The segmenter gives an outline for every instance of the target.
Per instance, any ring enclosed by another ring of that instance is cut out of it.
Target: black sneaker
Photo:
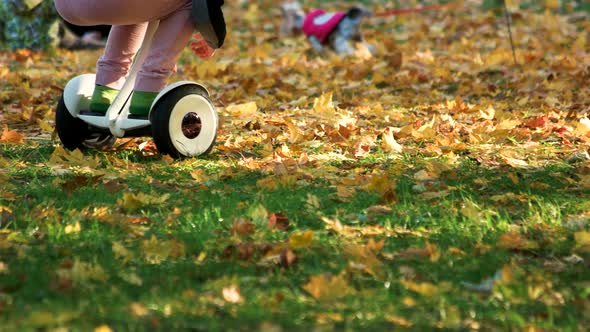
[[[195,29],[199,31],[209,46],[215,49],[219,48],[222,46],[226,36],[226,26],[224,17],[221,8],[224,4],[224,0],[193,0],[192,5],[192,18]]]

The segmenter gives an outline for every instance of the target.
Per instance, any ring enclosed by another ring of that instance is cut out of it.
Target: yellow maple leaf
[[[408,328],[412,327],[413,323],[410,321],[402,317],[394,315],[388,314],[384,316],[385,320],[395,325],[403,327]]]
[[[66,166],[87,167],[90,169],[94,169],[98,168],[99,164],[97,157],[93,158],[89,156],[85,156],[79,149],[72,151],[66,150],[60,146],[57,146],[53,152],[47,164],[51,166]]]
[[[528,162],[524,160],[510,157],[508,156],[502,155],[501,157],[505,163],[515,168],[529,168],[530,166]]]
[[[71,224],[66,226],[64,231],[66,235],[67,234],[71,234],[80,233],[81,229],[81,225],[80,222],[75,222],[77,223]]]
[[[437,293],[438,289],[436,285],[427,282],[421,283],[417,283],[413,281],[407,280],[402,280],[401,283],[403,285],[410,290],[411,290],[424,296],[430,297]]]
[[[293,233],[289,238],[289,246],[293,249],[295,249],[309,247],[313,240],[313,231],[311,230],[306,230],[305,232],[301,232]]]
[[[385,272],[383,268],[383,264],[376,255],[382,250],[384,244],[384,240],[376,242],[372,239],[365,245],[355,245],[353,244],[344,246],[343,251],[350,257],[349,268],[356,270],[361,270],[371,275],[378,280],[384,280],[386,276]]]
[[[143,284],[143,280],[135,273],[131,271],[121,271],[118,275],[119,277],[131,285],[140,286]]]
[[[38,118],[37,123],[40,129],[44,132],[49,134],[53,133],[55,129],[54,128],[52,125],[48,123],[47,119],[39,119]]]
[[[301,136],[301,131],[294,122],[288,119],[285,119],[285,125],[286,123],[288,129],[288,133],[289,143],[293,144],[297,142]]]
[[[62,269],[58,270],[57,274],[63,278],[67,278],[72,280],[77,284],[82,284],[86,283],[90,281],[105,281],[108,279],[108,275],[105,271],[100,265],[96,263],[84,262],[77,258],[76,257],[70,269]]]
[[[113,332],[113,330],[107,325],[100,325],[94,329],[94,332]]]
[[[320,275],[310,277],[309,281],[303,287],[309,294],[317,300],[327,302],[339,299],[347,295],[352,293],[352,290],[342,275],[336,276],[332,276],[328,274],[322,274]]]
[[[254,224],[258,225],[262,225],[266,223],[268,219],[269,213],[267,209],[261,204],[257,204],[250,207],[247,213],[247,216],[251,219]]]
[[[384,173],[379,173],[381,174],[376,174],[371,177],[369,182],[366,186],[366,190],[370,192],[374,192],[378,193],[382,195],[395,189],[396,182],[392,180],[388,174]]]
[[[310,193],[308,193],[307,196],[306,204],[310,209],[315,210],[319,210],[320,208],[320,202],[318,197]]]
[[[581,251],[590,253],[590,232],[586,231],[579,231],[581,232],[577,232],[574,234],[574,238],[576,243],[576,249],[580,250]]]
[[[249,102],[247,103],[230,105],[226,107],[226,111],[230,113],[233,117],[242,118],[247,118],[254,117],[258,111],[258,107],[256,103],[254,102]]]
[[[112,243],[112,250],[115,255],[116,258],[122,260],[124,264],[128,262],[134,258],[134,254],[120,243],[121,242],[116,242],[116,241]]]
[[[117,201],[117,205],[123,209],[133,211],[145,206],[154,205],[158,205],[162,204],[167,201],[171,194],[157,195],[150,195],[142,193],[138,193],[136,194],[127,192],[123,194],[123,197]]]
[[[211,180],[211,177],[206,174],[205,170],[201,169],[198,169],[191,171],[190,174],[193,179],[200,183],[203,183],[208,181]]]
[[[141,250],[143,254],[146,261],[151,264],[160,264],[169,258],[177,258],[185,255],[185,245],[181,242],[174,240],[165,240],[161,241],[157,239],[153,234],[150,239],[142,241]]]
[[[468,199],[466,199],[463,204],[460,211],[461,213],[465,218],[476,222],[481,220],[480,211],[481,211],[478,205],[476,204],[472,201]]]
[[[313,110],[319,114],[324,115],[333,115],[335,111],[335,108],[332,100],[333,96],[333,92],[323,93],[320,97],[314,99],[314,101]]]
[[[440,249],[435,244],[428,242],[426,242],[425,248],[427,251],[429,255],[431,263],[432,262],[436,262],[440,259],[441,253]]]
[[[557,0],[545,0],[545,6],[547,9],[554,10],[559,8],[559,1]]]
[[[31,326],[42,327],[54,326],[59,325],[63,325],[77,318],[81,315],[80,312],[68,310],[64,310],[57,313],[46,311],[37,311],[30,313],[27,319],[27,323]]]

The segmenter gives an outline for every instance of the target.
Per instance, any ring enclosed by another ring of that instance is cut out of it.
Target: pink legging
[[[132,63],[133,58],[139,49],[146,31],[148,22],[154,20],[160,20],[160,24],[154,38],[146,59],[139,73],[135,85],[135,90],[140,91],[157,92],[163,89],[169,76],[175,72],[177,59],[189,40],[193,31],[193,26],[190,18],[192,1],[188,0],[54,0],[57,11],[66,21],[78,25],[97,25],[102,24],[113,25],[108,40],[104,53],[97,62],[96,84],[105,85],[112,88],[121,89]]]

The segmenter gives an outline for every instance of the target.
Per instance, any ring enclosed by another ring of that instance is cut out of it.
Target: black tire
[[[64,147],[69,150],[81,149],[84,148],[83,142],[90,134],[88,126],[85,122],[78,118],[73,117],[68,110],[62,96],[59,101],[56,111],[56,117],[55,124],[57,133]]]
[[[62,96],[59,101],[56,110],[56,119],[55,124],[57,133],[64,147],[69,150],[90,148],[99,149],[109,148],[115,143],[116,139],[114,136],[108,134],[91,131],[88,124],[78,118],[73,117],[68,110]]]
[[[198,95],[206,99],[212,105],[213,105],[207,91],[198,85],[184,85],[174,89],[162,97],[154,106],[150,114],[150,119],[152,131],[152,136],[157,147],[160,153],[169,155],[174,158],[181,158],[190,157],[181,153],[173,144],[169,128],[169,123],[172,112],[176,104],[184,97],[190,95]],[[205,155],[211,152],[215,144],[216,134],[208,149],[199,155]]]

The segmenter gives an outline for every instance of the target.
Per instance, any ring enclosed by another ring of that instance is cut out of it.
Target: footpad
[[[128,119],[139,120],[148,120],[148,115],[143,115],[129,114],[128,117]]]
[[[93,111],[87,110],[81,110],[79,114],[85,116],[92,116],[101,117],[105,116],[105,113]]]

